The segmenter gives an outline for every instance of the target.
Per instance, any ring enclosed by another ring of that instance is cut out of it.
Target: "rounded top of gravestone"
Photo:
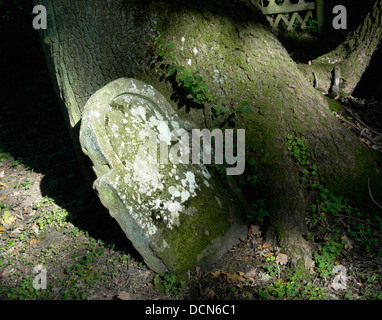
[[[92,161],[97,178],[94,185],[103,204],[117,221],[150,268],[158,272],[169,270],[183,271],[204,260],[212,261],[212,257],[219,255],[226,246],[232,243],[242,229],[237,228],[234,233],[230,231],[235,220],[232,214],[235,209],[228,202],[231,194],[219,191],[205,166],[199,163],[190,164],[190,150],[194,154],[194,142],[189,137],[189,133],[193,127],[192,123],[181,120],[166,99],[153,87],[138,80],[122,78],[110,83],[92,95],[85,106],[80,130],[80,141],[84,152]]]

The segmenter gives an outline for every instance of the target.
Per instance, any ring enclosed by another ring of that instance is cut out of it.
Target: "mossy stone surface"
[[[215,183],[205,166],[201,164],[174,163],[171,159],[171,151],[167,164],[162,161],[161,145],[171,150],[175,141],[170,138],[174,129],[183,129],[183,134],[194,128],[192,123],[180,119],[163,96],[151,86],[135,79],[121,78],[98,90],[88,101],[85,107],[80,130],[80,140],[84,153],[88,155],[92,161],[97,178],[94,185],[103,204],[117,221],[150,268],[158,272],[174,271],[180,273],[198,265],[207,267],[218,258],[246,232],[245,226],[240,222],[237,202],[233,201],[233,193]]]

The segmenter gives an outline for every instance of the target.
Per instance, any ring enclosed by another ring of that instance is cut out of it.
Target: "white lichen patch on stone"
[[[212,70],[214,71],[214,75],[212,76],[213,80],[213,82],[223,84],[227,78],[227,76],[222,76],[220,75],[220,71],[216,69]]]
[[[195,191],[198,187],[195,180],[195,175],[191,171],[187,171],[185,175],[187,176],[185,178],[181,180],[181,183],[184,188],[188,188],[188,189],[193,197],[194,196],[196,195]]]
[[[179,217],[185,209],[184,205],[191,197],[196,197],[199,187],[196,181],[195,173],[199,176],[206,186],[210,184],[206,181],[210,178],[208,171],[202,166],[193,169],[193,171],[187,170],[187,166],[169,163],[163,165],[155,156],[159,156],[160,142],[171,146],[172,130],[180,128],[179,121],[170,117],[164,121],[163,110],[157,110],[156,106],[140,97],[123,95],[116,100],[117,104],[108,109],[108,122],[105,129],[110,132],[109,138],[115,152],[124,167],[124,174],[115,178],[111,185],[117,190],[119,197],[129,209],[130,213],[139,225],[152,236],[157,230],[155,224],[161,221],[170,229],[179,225]],[[157,152],[152,153],[151,147],[156,148]],[[126,198],[126,193],[134,193]]]
[[[169,229],[172,229],[174,225],[177,226],[179,226],[179,215],[180,213],[184,208],[179,202],[175,201],[172,202],[170,201],[163,203],[165,209],[168,210],[169,214],[168,216],[167,214],[167,220],[168,224],[167,225]]]
[[[94,185],[102,202],[119,224],[145,260],[149,267],[158,272],[165,272],[169,270],[184,271],[205,259],[210,258],[218,248],[213,243],[216,237],[223,237],[230,232],[232,224],[230,210],[226,205],[227,195],[221,195],[219,188],[214,189],[211,177],[204,165],[181,163],[162,162],[157,159],[167,151],[176,157],[182,150],[176,147],[189,145],[191,140],[183,139],[174,129],[181,130],[186,134],[195,126],[189,121],[180,120],[175,111],[162,95],[151,86],[137,80],[122,78],[109,84],[92,95],[85,107],[81,124],[80,139],[82,148],[92,161],[97,178]],[[232,244],[229,235],[227,243]],[[215,246],[211,251],[210,244]]]
[[[164,142],[169,145],[171,144],[171,132],[166,122],[162,121],[157,125],[157,130],[159,131],[159,135],[158,136],[159,140]]]

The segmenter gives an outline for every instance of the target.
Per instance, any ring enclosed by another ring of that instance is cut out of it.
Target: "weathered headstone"
[[[150,268],[157,272],[164,272],[168,271],[183,272],[195,266],[207,267],[223,254],[246,233],[246,228],[238,218],[238,204],[233,201],[234,194],[228,187],[216,184],[203,164],[185,164],[180,156],[185,143],[179,143],[178,153],[174,142],[179,142],[192,127],[191,123],[180,119],[166,99],[153,87],[138,80],[122,78],[107,85],[95,93],[88,101],[84,109],[80,132],[80,140],[84,152],[92,161],[97,178],[94,186],[102,203],[116,220]],[[171,150],[166,156],[166,147]],[[174,132],[178,132],[178,137],[174,137]]]

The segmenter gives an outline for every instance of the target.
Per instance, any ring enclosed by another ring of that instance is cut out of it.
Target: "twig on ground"
[[[369,194],[370,196],[372,201],[381,209],[382,209],[382,207],[379,203],[375,201],[372,195],[370,187],[370,180],[368,176],[368,186]]]

